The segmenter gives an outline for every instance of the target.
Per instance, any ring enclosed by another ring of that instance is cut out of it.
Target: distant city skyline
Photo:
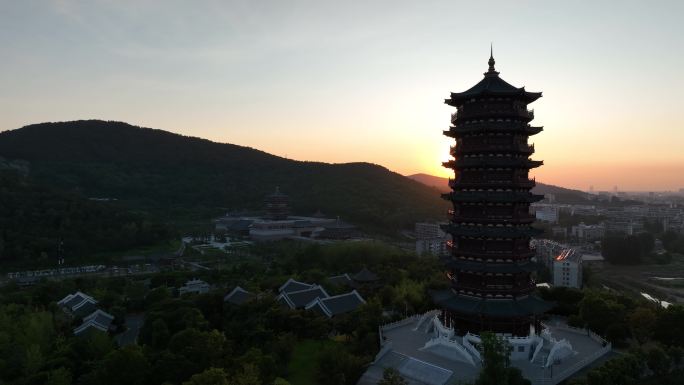
[[[543,93],[544,97],[531,105],[535,110],[535,124],[546,128],[532,139],[537,150],[533,157],[546,163],[532,173],[540,182],[584,190],[656,191],[684,189],[684,129],[678,112],[683,104],[684,28],[679,19],[684,12],[684,2],[596,2],[492,1],[480,4],[456,1],[413,2],[231,1],[74,2],[66,1],[0,2],[0,48],[4,54],[0,69],[0,131],[35,123],[82,119],[114,120],[250,147],[293,159],[340,163],[362,161],[376,163],[405,175],[420,173],[449,176],[440,163],[448,158],[449,140],[441,135],[454,109],[443,104],[450,92],[463,91],[478,82],[486,69],[491,41],[501,78],[516,86]]]

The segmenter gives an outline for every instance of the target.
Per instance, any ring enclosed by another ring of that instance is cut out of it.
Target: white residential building
[[[553,223],[557,223],[559,219],[559,208],[557,205],[549,204],[535,204],[533,207],[535,214],[536,218],[541,221]]]
[[[415,250],[417,255],[422,255],[426,253],[438,256],[447,254],[447,242],[450,238],[441,228],[442,223],[434,222],[420,222],[415,224],[415,236],[416,234]]]
[[[604,237],[605,231],[605,227],[602,223],[594,225],[588,225],[581,223],[575,226],[572,226],[571,231],[571,236],[581,241],[585,241],[590,242],[600,240]]]
[[[553,260],[553,286],[559,286],[577,288],[582,288],[582,254],[573,248],[569,248],[564,250]]]
[[[193,293],[200,294],[207,293],[210,289],[210,285],[202,280],[196,279],[192,279],[194,280],[187,281],[185,285],[179,288],[179,295],[185,295],[183,294]]]

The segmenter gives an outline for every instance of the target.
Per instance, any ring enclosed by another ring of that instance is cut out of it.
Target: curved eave
[[[544,161],[533,160],[522,158],[514,159],[516,158],[494,157],[485,157],[479,158],[463,158],[453,161],[443,162],[444,167],[452,168],[455,167],[459,168],[476,167],[500,167],[523,168],[534,168],[542,166]]]
[[[508,273],[512,274],[519,273],[529,273],[538,271],[541,267],[540,264],[530,261],[525,262],[520,264],[516,263],[488,263],[468,261],[451,260],[447,260],[445,265],[449,267],[460,271],[482,273],[490,273],[494,274],[503,273]]]
[[[456,312],[464,314],[480,315],[488,317],[520,317],[543,314],[551,309],[555,304],[545,301],[533,295],[529,295],[524,297],[509,299],[488,299],[483,298],[459,295],[450,290],[443,290],[431,293],[434,302],[446,309]]]
[[[463,226],[454,224],[450,224],[446,226],[446,231],[453,236],[472,237],[505,238],[523,238],[536,236],[542,234],[543,230],[531,227],[506,227],[502,226],[498,227],[494,226]]]
[[[542,92],[531,92],[525,91],[524,87],[519,89],[508,91],[490,91],[486,90],[478,92],[471,92],[467,91],[460,93],[451,93],[449,99],[445,99],[445,104],[455,107],[463,105],[465,101],[473,98],[492,97],[518,97],[526,101],[528,104],[533,102],[542,97]]]
[[[526,133],[530,135],[535,135],[543,131],[543,126],[513,125],[509,123],[500,124],[494,123],[486,123],[484,124],[459,125],[450,127],[449,130],[442,131],[444,135],[450,137],[455,137],[458,135],[473,133],[502,132],[508,132],[515,133],[519,132]]]
[[[534,194],[527,192],[479,192],[455,192],[447,193],[442,195],[443,198],[455,202],[484,203],[530,203],[537,202],[545,198],[543,195]]]

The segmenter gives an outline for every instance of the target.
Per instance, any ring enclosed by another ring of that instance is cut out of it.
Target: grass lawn
[[[316,385],[314,378],[314,373],[318,354],[324,347],[336,344],[336,342],[329,340],[300,340],[294,348],[288,367],[288,376],[287,380],[293,385]]]

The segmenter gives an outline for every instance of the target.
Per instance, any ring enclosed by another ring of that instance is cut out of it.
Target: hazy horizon
[[[637,191],[677,190],[684,187],[684,131],[676,113],[683,101],[684,78],[676,72],[684,63],[684,28],[679,21],[684,4],[676,1],[651,4],[636,2],[513,3],[492,1],[482,5],[465,2],[365,2],[342,4],[327,2],[144,2],[26,2],[0,2],[0,46],[5,54],[0,73],[0,131],[40,122],[91,119],[112,120],[251,147],[291,159],[339,163],[362,161],[379,164],[404,175],[419,173],[448,176],[439,164],[448,157],[449,138],[441,136],[454,109],[443,104],[450,92],[463,91],[478,82],[486,68],[491,40],[501,77],[515,86],[542,92],[545,96],[530,106],[536,110],[534,123],[546,129],[531,139],[538,151],[533,157],[546,163],[532,174],[545,183],[578,189]]]

